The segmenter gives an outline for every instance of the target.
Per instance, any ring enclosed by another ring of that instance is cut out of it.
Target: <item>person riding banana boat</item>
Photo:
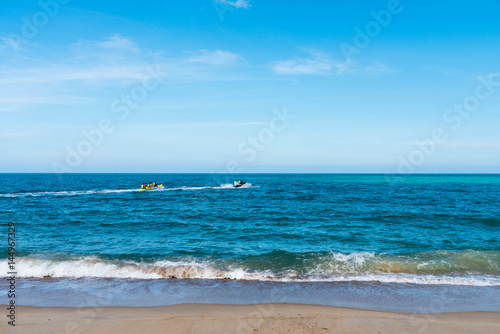
[[[161,185],[163,184],[157,185],[156,181],[149,183],[149,186],[148,183],[143,183],[140,190],[146,190],[158,188],[163,186]]]

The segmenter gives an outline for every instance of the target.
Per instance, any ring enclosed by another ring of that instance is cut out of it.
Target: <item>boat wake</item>
[[[135,192],[140,190],[138,189],[104,189],[102,190],[96,190],[74,191],[68,191],[46,192],[23,192],[0,194],[0,197],[33,197],[54,196],[75,196],[84,195],[103,194],[122,193]]]
[[[138,188],[136,189],[111,189],[91,190],[69,191],[61,191],[49,192],[45,191],[41,192],[20,192],[6,193],[0,194],[0,198],[2,197],[6,198],[29,197],[59,196],[79,196],[84,195],[107,194],[114,194],[125,193],[138,192],[141,190]],[[237,189],[231,184],[222,184],[218,186],[207,186],[195,187],[191,186],[175,187],[165,187],[165,186],[154,189],[150,189],[149,191],[159,192],[164,191],[177,191],[194,190],[217,189]],[[257,186],[253,186],[249,183],[248,183],[238,188],[260,188]]]

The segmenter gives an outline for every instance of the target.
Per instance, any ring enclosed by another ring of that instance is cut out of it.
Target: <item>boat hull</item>
[[[156,187],[148,188],[141,188],[140,191],[144,191],[153,190],[163,187],[163,184],[159,184],[161,185],[157,185]]]

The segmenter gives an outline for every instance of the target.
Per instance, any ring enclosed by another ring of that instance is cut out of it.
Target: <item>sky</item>
[[[182,1],[9,0],[0,2],[0,172],[41,172],[54,173],[105,172],[217,172],[240,173],[266,172],[343,173],[500,173],[500,1],[462,2],[421,0],[311,1],[216,0]]]

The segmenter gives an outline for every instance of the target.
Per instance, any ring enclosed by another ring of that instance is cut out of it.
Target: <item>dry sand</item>
[[[74,308],[37,307],[17,306],[16,327],[8,326],[5,316],[0,326],[0,333],[201,333],[342,333],[500,333],[500,312],[477,312],[430,314],[415,314],[382,312],[324,306],[289,304],[229,305],[205,304],[185,304],[181,305],[142,308],[124,307]]]

